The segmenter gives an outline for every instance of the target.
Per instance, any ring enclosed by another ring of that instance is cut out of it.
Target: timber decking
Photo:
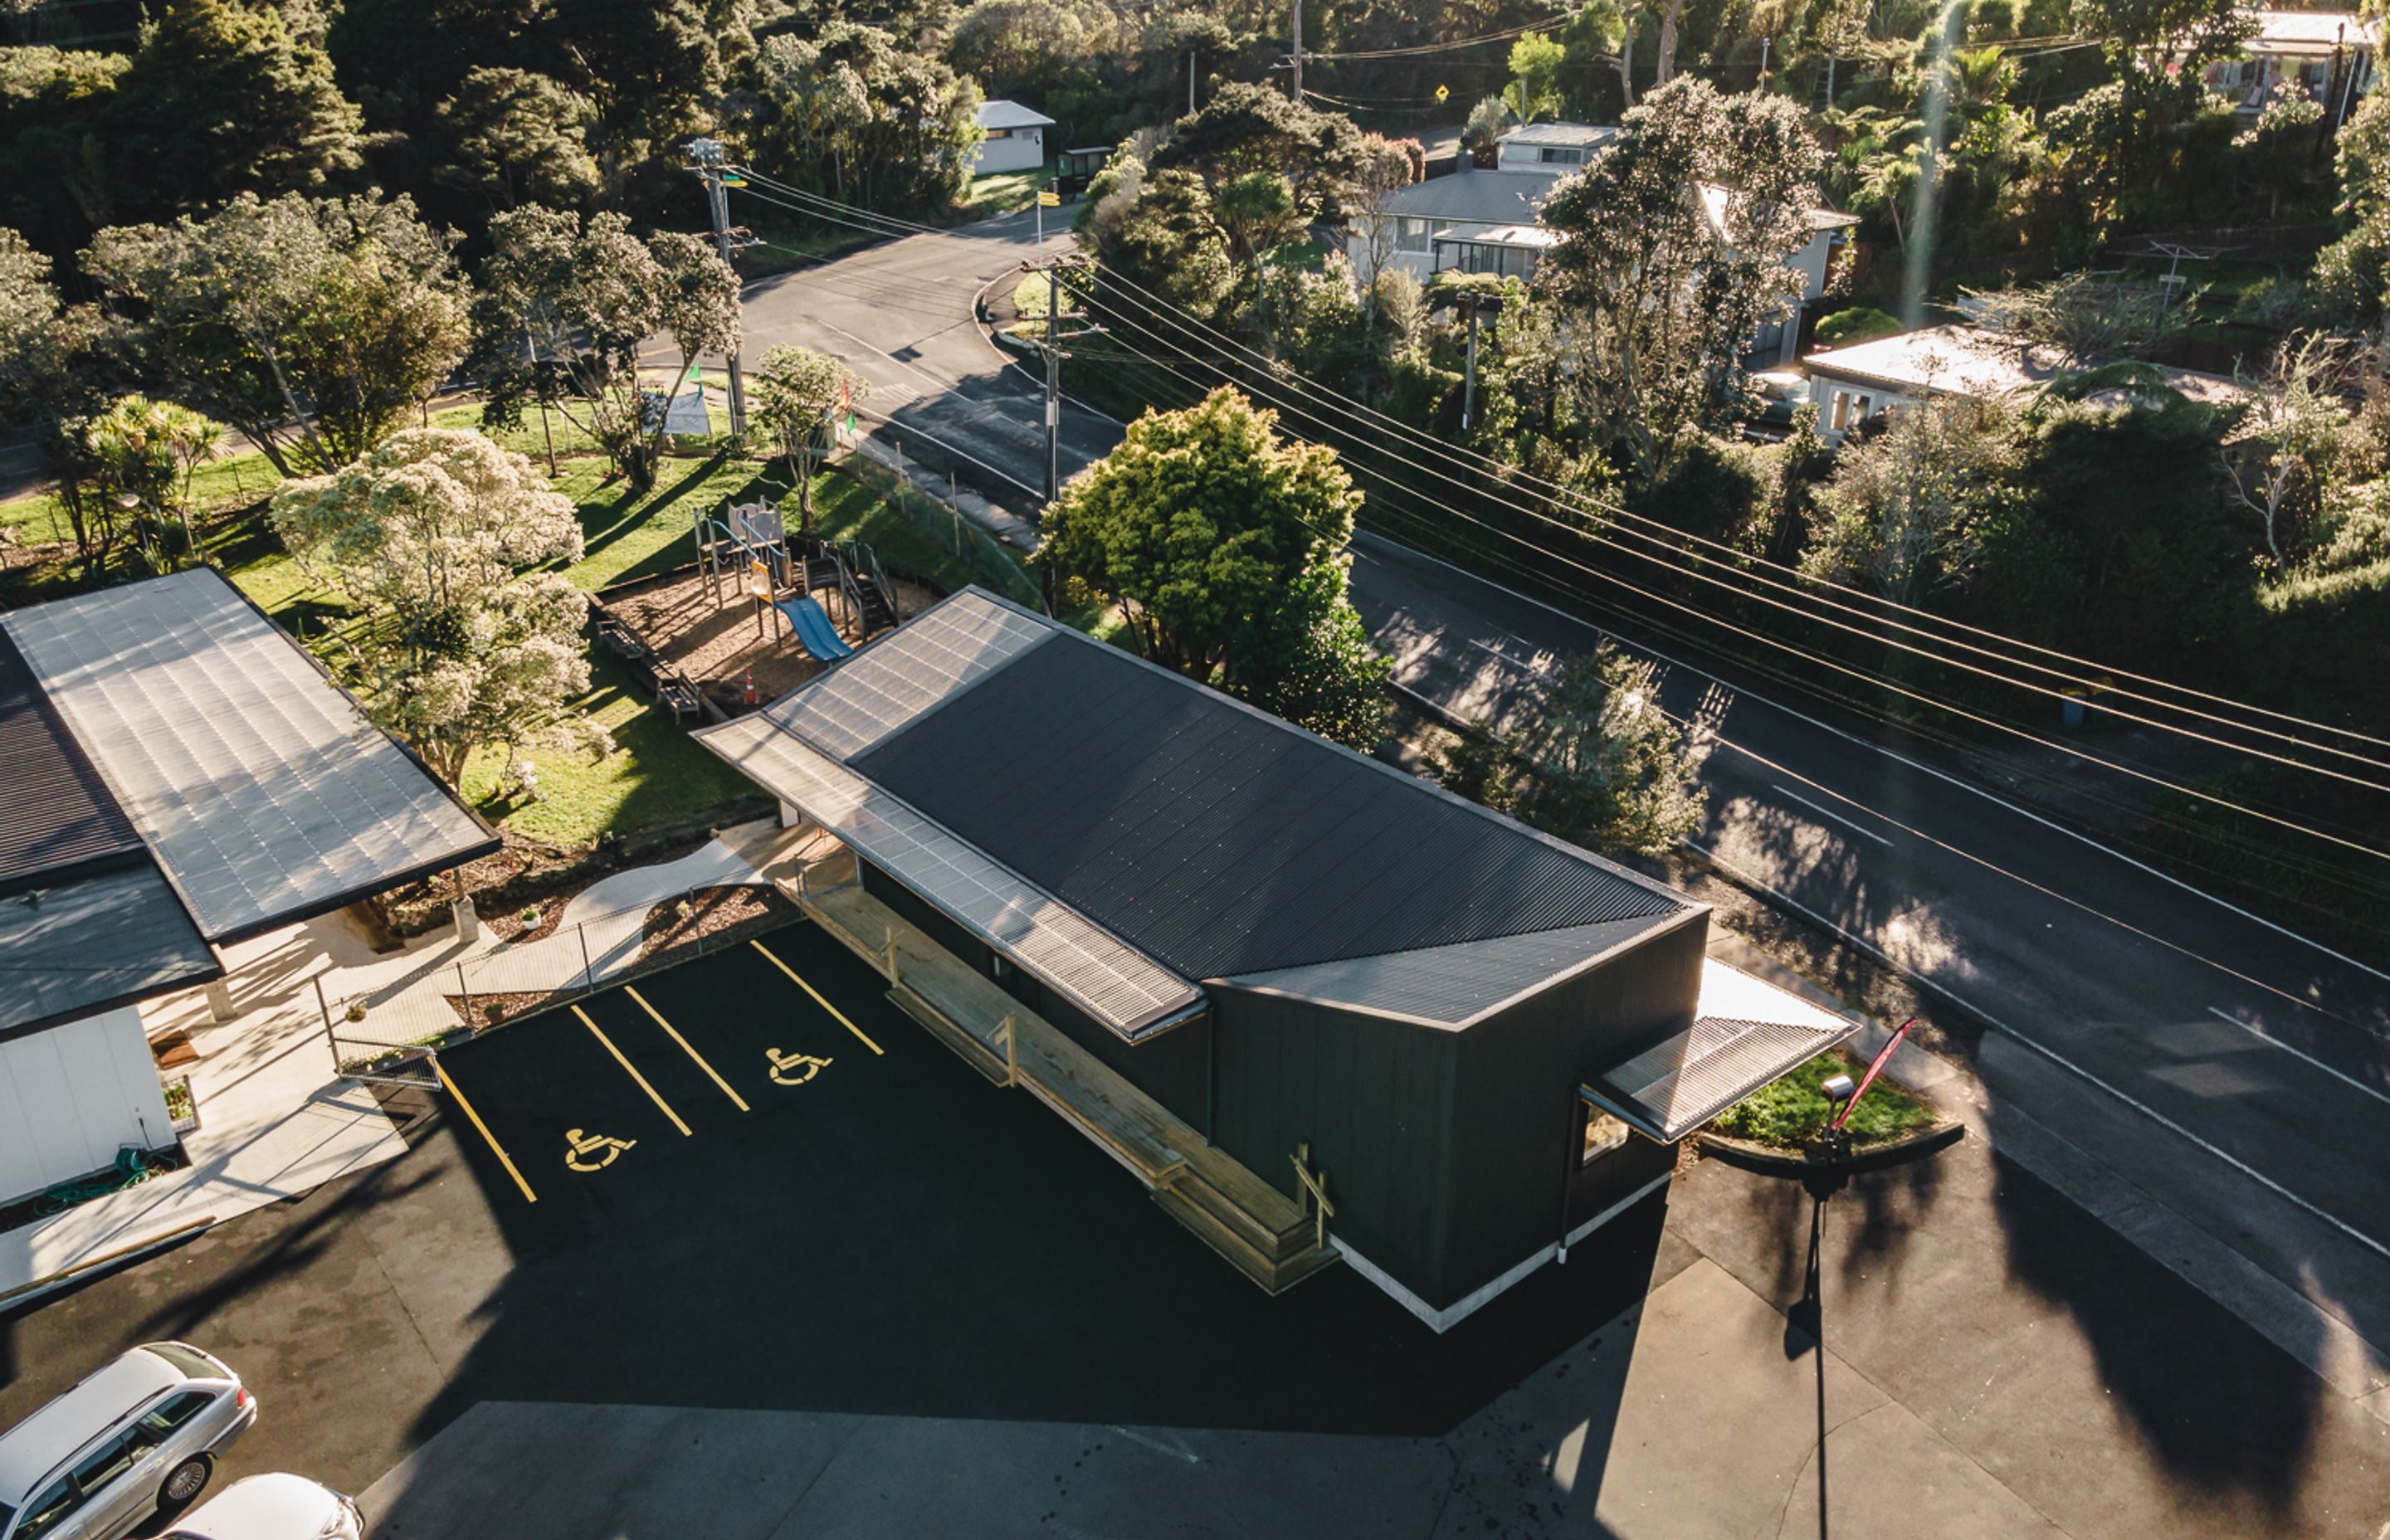
[[[852,857],[817,864],[805,872],[801,897],[804,912],[890,979],[892,1001],[997,1085],[1018,1084],[1059,1112],[1140,1180],[1163,1208],[1265,1289],[1277,1293],[1336,1260],[1338,1252],[1320,1243],[1317,1216],[1204,1139],[1201,1134],[869,894],[852,879]]]

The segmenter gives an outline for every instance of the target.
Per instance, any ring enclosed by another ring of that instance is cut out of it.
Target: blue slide
[[[853,656],[856,650],[842,638],[818,603],[809,597],[777,601],[776,606],[788,620],[801,645],[809,655],[820,661],[832,662]]]

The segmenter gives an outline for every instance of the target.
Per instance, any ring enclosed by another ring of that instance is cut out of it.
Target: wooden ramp
[[[996,1085],[1024,1088],[1062,1116],[1141,1181],[1158,1204],[1265,1290],[1278,1293],[1337,1260],[1315,1205],[1294,1201],[1207,1141],[1202,1135],[860,888],[850,853],[807,868],[797,895],[806,914],[875,967],[891,982],[890,999]]]

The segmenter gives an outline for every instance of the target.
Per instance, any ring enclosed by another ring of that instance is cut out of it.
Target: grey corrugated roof
[[[1227,977],[1318,962],[1675,913],[1683,902],[1664,890],[1067,628],[1056,626],[1054,643],[1027,651],[852,762],[854,769],[1131,944],[1190,980]]]
[[[1497,136],[1497,144],[1582,146],[1604,143],[1617,135],[1621,130],[1613,125],[1600,125],[1559,122],[1548,122],[1522,126]]]
[[[1228,978],[1221,982],[1257,992],[1295,996],[1445,1027],[1463,1028],[1511,1000],[1585,965],[1677,918],[1670,913],[1369,956],[1339,959]]]
[[[1405,187],[1384,199],[1381,209],[1384,215],[1428,220],[1438,225],[1452,223],[1495,225],[1537,223],[1537,209],[1560,179],[1554,173],[1510,170],[1473,170],[1429,179]]]
[[[1201,1002],[1196,988],[858,775],[808,747],[761,712],[697,733],[705,746],[804,814],[1115,1032],[1133,1039]]]
[[[216,977],[222,969],[157,869],[145,860],[136,866],[79,878],[0,899],[0,1038],[21,1035],[43,1026]]]
[[[1050,126],[1057,121],[1020,103],[1000,98],[983,102],[978,110],[978,124],[983,129]]]
[[[83,750],[91,756],[208,940],[237,940],[493,851],[498,841],[442,784],[379,730],[296,644],[214,571],[202,568],[13,611],[0,619]]]
[[[108,791],[97,772],[43,697],[32,671],[5,633],[0,633],[0,893],[38,879],[41,875],[96,864],[145,859],[140,836]]]

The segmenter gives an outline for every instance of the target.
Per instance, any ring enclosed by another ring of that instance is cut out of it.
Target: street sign
[[[1060,194],[1049,189],[1040,191],[1038,195],[1039,203],[1042,207],[1060,208],[1061,201]]]
[[[1440,84],[1435,90],[1434,98],[1440,104],[1446,102],[1449,96],[1449,90],[1447,86]]]

